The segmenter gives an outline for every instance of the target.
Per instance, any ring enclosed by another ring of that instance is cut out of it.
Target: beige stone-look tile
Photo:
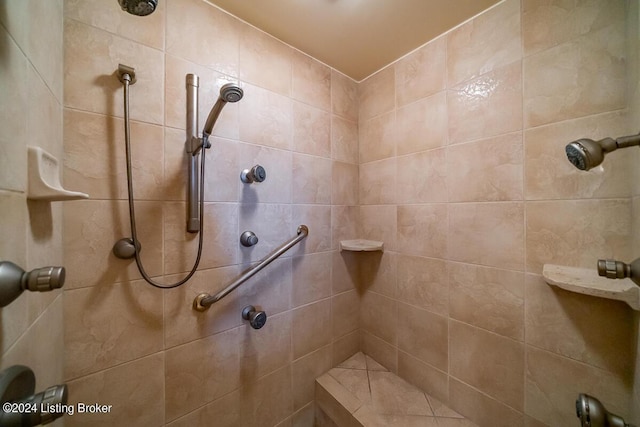
[[[463,81],[473,78],[520,59],[522,54],[521,47],[521,25],[520,0],[507,0],[501,4],[481,14],[450,32],[447,36],[447,69],[448,85],[453,86]]]
[[[235,202],[239,200],[240,191],[238,184],[240,181],[238,174],[238,170],[240,170],[238,158],[240,149],[239,144],[235,141],[212,137],[210,141],[212,145],[212,149],[206,151],[205,175],[205,202]],[[170,181],[167,163],[170,159],[165,159],[165,184],[168,185]],[[188,155],[181,151],[182,165],[188,162]],[[188,176],[186,170],[179,177],[186,180]],[[165,153],[168,149],[167,145],[171,142],[165,140]],[[187,183],[181,187],[182,191],[186,191]],[[165,128],[168,134],[170,129]]]
[[[58,99],[47,84],[32,66],[29,66],[27,79],[28,89],[28,103],[26,109],[27,118],[26,123],[26,128],[29,133],[29,140],[28,145],[37,145],[52,154],[62,162],[64,158],[63,143],[63,122],[62,118],[63,114],[62,99]],[[15,139],[16,135],[11,135],[11,144],[15,144]],[[61,78],[59,84],[62,93],[62,80]],[[12,117],[18,124],[23,122]]]
[[[363,329],[388,343],[392,345],[396,345],[397,341],[398,328],[397,301],[378,294],[374,292],[368,292],[361,296],[360,307],[360,324]]]
[[[603,164],[587,172],[578,170],[567,160],[564,149],[568,143],[584,137],[597,140],[607,137],[617,137],[623,134],[627,115],[621,112],[613,112],[561,122],[528,130],[524,133],[525,141],[525,196],[527,200],[558,199],[627,197],[631,192],[632,180],[628,179],[632,169],[632,158],[628,152],[621,150],[607,154]]]
[[[457,263],[449,263],[449,308],[451,318],[473,325],[516,340],[523,341],[524,337],[524,316],[525,302],[524,273]]]
[[[336,161],[332,162],[332,192],[331,203],[334,205],[349,205],[353,206],[358,204],[359,182],[359,170],[358,165]]]
[[[446,149],[438,149],[397,157],[397,203],[402,204],[415,203],[446,202],[448,182],[447,159],[448,155]]]
[[[26,52],[27,50],[27,39],[29,27],[29,2],[6,2],[3,9],[3,13],[0,17],[0,21],[5,30],[22,50]]]
[[[273,315],[287,311],[291,308],[291,294],[293,285],[292,272],[292,259],[288,257],[275,260],[266,268],[246,282],[237,290],[242,307],[251,304],[255,305],[259,303],[259,308],[264,311],[269,315]],[[247,265],[243,265],[243,272],[250,269]],[[241,312],[235,312],[235,317]],[[225,285],[232,282],[226,282]]]
[[[446,259],[448,255],[447,230],[447,225],[449,221],[449,207],[445,204],[425,204],[423,205],[404,205],[398,206],[397,219],[398,241],[398,250],[403,253],[429,257]]]
[[[92,112],[123,117],[123,86],[117,76],[117,64],[124,64],[135,68],[137,81],[130,89],[130,118],[134,120],[158,124],[162,124],[164,120],[164,95],[163,91],[164,73],[164,55],[159,51],[76,21],[65,19],[64,98],[65,106]]]
[[[202,293],[214,294],[228,285],[239,275],[239,269],[235,266],[214,269],[198,270],[187,283],[179,287],[163,291],[164,295],[164,348],[169,348],[218,333],[242,325],[242,319],[240,314],[243,307],[240,300],[238,292],[234,292],[217,302],[207,311],[203,313],[191,309],[195,297]],[[168,281],[174,283],[182,279],[185,275],[167,276]]]
[[[260,378],[291,363],[291,312],[287,312],[268,317],[266,325],[258,330],[252,329],[245,321],[245,326],[240,331],[241,346],[240,351],[240,373],[241,383],[246,386],[254,383]]]
[[[230,204],[224,204],[204,203],[204,230],[202,254],[199,266],[200,269],[219,267],[235,264],[238,260],[238,252],[239,240],[237,219],[238,215],[238,206]],[[190,233],[186,231],[185,222],[185,203],[168,202],[163,205],[164,215],[164,274],[172,274],[190,271],[196,259],[199,238],[197,233]]]
[[[399,155],[417,152],[444,146],[448,142],[447,99],[446,92],[442,91],[428,97],[407,105],[397,110],[396,117],[395,138],[397,142],[397,151]]]
[[[197,91],[198,107],[197,116],[200,132],[203,128],[209,113],[218,98],[222,86],[229,83],[239,84],[237,79],[217,72],[207,67],[191,62],[178,56],[166,55],[165,60],[165,126],[181,129],[187,129],[187,88],[186,83],[188,74],[195,74],[198,78],[198,86]],[[212,135],[235,139],[239,137],[238,113],[239,103],[227,103],[215,124]],[[183,142],[187,139],[184,131],[182,135]]]
[[[372,399],[372,403],[376,411],[385,414],[412,415],[432,416],[433,414],[425,394],[393,373],[389,372],[383,372],[369,371],[369,375]]]
[[[527,127],[533,127],[553,122],[625,108],[625,60],[624,27],[614,25],[573,40],[545,51],[528,57],[523,61],[524,77],[524,105],[525,123]]]
[[[541,273],[544,263],[589,268],[595,268],[595,261],[600,258],[630,259],[631,204],[629,200],[613,199],[611,200],[555,201],[527,203],[526,247],[527,251],[527,272]]]
[[[112,405],[111,410],[107,413],[81,413],[75,412],[73,416],[65,417],[65,425],[72,426],[95,426],[106,427],[116,425],[162,425],[165,421],[163,403],[165,380],[163,373],[165,358],[161,352],[147,357],[68,382],[69,392],[69,403],[77,409],[77,403]]]
[[[435,396],[443,400],[448,400],[448,375],[444,372],[437,369],[432,366],[425,363],[403,351],[398,351],[398,375],[426,392],[430,400],[434,398],[430,396]],[[434,405],[430,404],[436,414]]]
[[[351,426],[353,421],[351,413],[359,408],[363,404],[356,397],[333,377],[327,373],[316,379],[315,388],[315,399],[319,409],[336,425]]]
[[[64,115],[65,138],[64,147],[64,180],[72,190],[87,193],[93,199],[124,199],[128,197],[127,187],[126,154],[124,138],[124,123],[122,119],[104,115],[66,109]],[[132,172],[134,185],[134,195],[136,200],[163,200],[164,138],[162,127],[144,123],[131,121]]]
[[[336,366],[337,368],[354,369],[367,370],[366,358],[367,356],[361,352],[357,352],[353,356]]]
[[[313,351],[330,343],[332,336],[331,328],[326,325],[331,325],[331,299],[325,299],[293,310],[292,315],[292,341],[293,359],[297,359]]]
[[[363,205],[386,204],[394,204],[396,200],[396,157],[359,165],[359,202]]]
[[[517,410],[524,411],[524,390],[523,379],[525,359],[524,344],[482,330],[456,321],[451,321],[449,325],[450,341],[450,375],[472,386]]]
[[[292,100],[280,94],[253,85],[245,84],[244,96],[239,105],[240,140],[245,142],[283,149],[290,149],[292,145],[292,125],[293,121]]]
[[[166,7],[164,2],[159,2],[155,11],[143,19],[124,12],[117,2],[106,2],[99,0],[64,0],[64,11],[65,17],[77,20],[84,23],[107,31],[143,44],[162,50],[164,45]]]
[[[396,124],[396,111],[392,111],[368,120],[361,120],[359,124],[359,160],[360,164],[376,160],[384,159],[394,156],[396,152],[397,129]]]
[[[239,157],[237,174],[234,178],[240,187],[240,201],[243,203],[291,203],[292,193],[292,154],[288,152],[271,148],[246,144],[240,144],[239,149]],[[240,181],[240,172],[245,169],[249,169],[257,164],[263,166],[267,174],[267,179],[261,183],[245,184]]]
[[[331,206],[327,205],[292,205],[291,210],[291,218],[292,229],[290,233],[292,238],[296,236],[297,228],[301,225],[307,225],[309,232],[308,236],[291,249],[290,253],[292,256],[327,251],[331,250]]]
[[[169,0],[167,4],[166,31],[166,52],[229,75],[238,77],[239,57],[239,36],[242,26],[238,20],[225,12],[204,2],[196,0]]]
[[[486,395],[463,383],[451,377],[450,382],[450,398],[448,403],[453,409],[481,426],[510,427],[519,426],[523,425],[523,414]]]
[[[360,291],[372,291],[393,299],[397,298],[397,287],[398,269],[397,254],[390,252],[375,251],[371,252],[358,252],[356,256],[360,263]]]
[[[455,202],[468,201],[499,201],[522,200],[523,196],[523,152],[522,133],[518,132],[465,144],[450,146],[447,153],[447,172],[449,196],[449,201]]]
[[[65,348],[67,349],[65,361],[65,377],[74,378],[127,362],[163,350],[163,315],[159,308],[163,306],[163,291],[153,288],[143,281],[134,282],[70,290],[66,292],[64,300],[65,318]]]
[[[449,352],[448,348],[449,336],[448,327],[446,318],[432,313],[403,303],[398,303],[398,321],[397,326],[398,332],[398,348],[406,352],[424,362],[438,369],[446,372],[448,369],[448,364]],[[454,357],[453,353],[450,357]]]
[[[291,90],[293,49],[270,35],[250,25],[242,25],[240,32],[239,56],[240,62],[240,79],[285,96],[290,96]]]
[[[338,368],[333,368],[327,373],[332,377],[349,392],[352,394],[355,399],[361,403],[371,403],[371,394],[370,383],[368,373],[366,370],[362,370]]]
[[[371,240],[382,241],[386,250],[395,250],[397,239],[397,207],[389,205],[385,206],[378,205],[364,206],[360,205],[360,210],[360,238]]]
[[[624,1],[618,0],[604,2],[596,0],[591,0],[575,2],[567,2],[555,0],[542,2],[535,0],[524,0],[523,5],[522,23],[524,52],[527,56],[572,40],[582,35],[596,31],[610,25],[623,25],[625,10]]]
[[[240,412],[240,395],[239,391],[234,391],[192,412],[187,415],[167,424],[167,427],[184,427],[203,426],[209,424],[211,420],[215,420],[216,426],[225,427],[235,427],[239,424]]]
[[[28,60],[18,46],[4,28],[0,28],[0,48],[3,53],[3,65],[0,77],[0,95],[3,101],[0,105],[0,188],[6,190],[25,191],[27,184],[27,173],[26,169],[27,159],[27,120],[28,92],[27,79],[25,79],[29,68]]]
[[[419,257],[401,254],[397,256],[398,262],[397,268],[398,300],[427,310],[445,317],[449,311],[448,304],[449,299],[455,297],[449,295],[449,291],[447,271],[448,267],[444,260]]]
[[[321,421],[318,421],[316,417],[317,407],[314,400],[314,402],[308,404],[294,413],[290,418],[290,427],[303,427],[307,426],[316,425],[319,427],[331,427],[327,424],[321,424]],[[313,395],[315,391],[315,382],[312,391]],[[295,397],[295,391],[294,394]]]
[[[165,416],[167,421],[173,420],[238,388],[240,384],[240,343],[242,328],[237,328],[222,333],[167,350],[165,354]]]
[[[369,355],[389,370],[393,372],[397,372],[398,366],[398,348],[392,345],[370,333],[363,331],[362,346],[362,351]]]
[[[63,239],[67,276],[64,290],[133,280],[141,277],[134,260],[122,260],[115,257],[112,252],[113,245],[120,239],[131,236],[130,231],[128,205],[127,201],[99,201],[87,200],[64,205],[63,224]],[[140,253],[141,259],[147,273],[152,277],[160,276],[163,270],[163,208],[160,202],[136,202],[136,223],[139,241],[143,249]],[[184,209],[181,209],[179,224],[184,228]]]
[[[523,122],[522,115],[522,69],[521,62],[519,61],[491,71],[477,78],[450,89],[447,94],[447,102],[449,125],[449,143],[458,143],[502,134],[521,130]]]
[[[446,37],[440,37],[433,40],[406,56],[397,61],[394,65],[395,71],[395,80],[396,102],[398,106],[402,106],[435,93],[444,89],[446,85]]]
[[[371,357],[367,355],[365,355],[365,359],[368,372],[369,371],[378,371],[387,372],[388,370],[382,365],[376,361]]]
[[[548,427],[548,424],[542,422],[528,415],[525,415],[525,421],[524,426],[527,427]]]
[[[332,293],[333,295],[353,289],[360,289],[360,265],[357,253],[349,251],[334,251],[332,257]]]
[[[377,413],[374,405],[365,405],[354,414],[355,419],[356,417],[355,425],[360,426],[362,425],[376,427],[434,427],[442,425],[435,417],[418,415],[383,414]]]
[[[357,122],[359,114],[358,83],[336,70],[331,70],[331,99],[332,113],[353,122]]]
[[[360,238],[359,227],[360,206],[337,206],[333,205],[331,209],[332,243],[331,248],[334,250],[339,248],[339,244],[341,240],[348,240]]]
[[[290,239],[296,236],[297,225],[292,225],[291,220],[291,205],[274,204],[247,205],[243,204],[239,206],[239,227],[233,239],[233,245],[239,248],[241,262],[252,262],[261,260],[275,249]],[[255,246],[249,247],[240,246],[240,234],[245,231],[252,231],[257,235],[259,242]],[[284,253],[284,257],[291,256],[291,252]]]
[[[331,118],[331,153],[333,159],[354,164],[358,163],[359,156],[358,137],[358,127],[357,123],[344,119],[339,116],[334,114]]]
[[[331,137],[330,133],[331,119],[331,114],[318,108],[312,107],[299,102],[293,102],[293,151],[329,158],[331,157]]]
[[[575,408],[573,404],[579,393],[585,393],[597,397],[609,411],[623,417],[628,418],[629,399],[631,386],[628,378],[621,377],[603,370],[535,348],[527,346],[525,389],[526,409],[528,414],[534,414],[539,420],[552,426],[559,425],[570,425],[575,422]]]
[[[393,67],[388,67],[374,74],[358,84],[359,122],[361,122],[390,111],[395,107],[395,71]]]
[[[292,184],[292,203],[320,204],[331,205],[331,199],[332,161],[329,159],[294,153],[292,164],[292,173],[295,178]]]
[[[621,378],[631,378],[633,362],[633,312],[621,302],[587,296],[561,290],[547,284],[541,276],[527,275],[526,284],[526,330],[527,344],[540,348],[604,369],[617,375]]]
[[[511,270],[523,270],[524,266],[525,247],[524,228],[524,203],[509,202],[507,203],[482,203],[452,204],[449,208],[449,256],[451,260],[496,267]]]
[[[332,297],[332,319],[333,337],[336,338],[341,337],[360,328],[359,314],[360,308],[360,298],[355,290],[351,290]]]
[[[465,418],[454,418],[438,417],[438,426],[441,427],[478,427],[478,425],[471,421]]]
[[[331,368],[331,346],[325,346],[295,361],[291,364],[293,401],[293,409],[297,410],[314,401],[315,379],[320,376]]]
[[[288,416],[293,412],[292,378],[290,367],[285,367],[266,376],[254,383],[247,385],[241,389],[241,398],[240,402],[241,408],[240,425],[274,425]]]
[[[332,345],[332,366],[336,366],[354,354],[361,350],[362,344],[362,329],[357,330],[339,338],[334,338]]]
[[[294,50],[292,56],[292,89],[291,94],[293,98],[326,111],[331,111],[331,68],[308,56],[299,51]]]
[[[61,59],[63,55],[63,0],[55,0],[36,5],[32,3],[29,8],[27,27],[28,26],[26,53],[31,63],[59,101],[62,101],[63,83],[63,65]]]
[[[437,399],[427,394],[427,398],[435,416],[440,417],[452,418],[456,418],[460,419],[464,417],[463,416],[454,411],[445,405]]]
[[[331,275],[326,273],[331,271],[332,257],[331,252],[323,252],[293,257],[292,262],[292,276],[294,285],[291,294],[292,307],[298,307],[331,296]]]

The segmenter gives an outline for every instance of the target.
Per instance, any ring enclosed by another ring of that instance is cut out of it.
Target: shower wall
[[[507,0],[401,59],[359,84],[359,189],[361,236],[385,242],[385,254],[371,260],[375,275],[363,283],[367,289],[362,298],[363,351],[482,426],[567,426],[576,424],[574,401],[581,391],[597,396],[610,410],[628,418],[639,401],[632,396],[637,335],[634,326],[634,312],[623,303],[566,292],[546,285],[541,275],[544,263],[593,268],[598,258],[632,259],[632,159],[638,155],[625,150],[609,154],[602,167],[589,173],[579,172],[565,159],[564,145],[580,137],[598,138],[638,133],[637,120],[631,121],[626,94],[627,51],[625,25],[629,7],[637,7],[637,2]]]
[[[27,145],[41,146],[59,159],[63,159],[62,126],[62,98],[63,0],[52,0],[47,2],[29,1],[0,1],[0,209],[2,219],[0,223],[0,261],[11,261],[24,269],[63,264],[62,225],[62,207],[60,203],[27,201]],[[24,293],[8,306],[0,309],[0,369],[17,364],[29,366],[35,372],[38,391],[63,381],[63,296],[61,290],[48,293]]]
[[[66,0],[64,14],[64,183],[90,195],[89,200],[64,204],[64,250],[69,279],[64,291],[65,374],[73,401],[113,404],[110,414],[79,414],[67,418],[66,425],[168,425],[175,426],[214,425],[312,425],[314,378],[359,350],[358,298],[354,288],[353,265],[336,251],[339,237],[356,238],[358,161],[357,83],[201,0],[161,0],[155,13],[143,19],[122,13],[116,0]],[[185,233],[186,158],[184,152],[186,116],[185,75],[192,72],[200,76],[200,121],[202,125],[224,82],[239,80],[246,94],[240,102],[226,106],[214,131],[207,160],[204,249],[198,272],[185,286],[170,290],[157,290],[141,280],[133,261],[117,260],[110,251],[115,241],[129,235],[123,131],[122,87],[114,73],[120,63],[136,68],[137,82],[131,88],[132,145],[134,189],[142,259],[149,275],[167,283],[183,278],[195,259],[198,236]],[[251,264],[295,235],[298,224],[309,225],[309,237],[205,313],[197,313],[190,307],[196,294],[221,290]],[[249,303],[260,307],[270,316],[263,330],[252,330],[241,317],[241,309]],[[267,180],[259,184],[241,184],[240,171],[259,163],[267,170]],[[243,230],[254,230],[260,241],[254,248],[241,247],[238,240]]]

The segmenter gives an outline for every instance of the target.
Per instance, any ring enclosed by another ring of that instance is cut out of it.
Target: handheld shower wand
[[[640,145],[640,134],[636,135],[626,136],[615,139],[607,138],[597,141],[585,138],[579,139],[568,144],[565,149],[568,160],[578,169],[586,171],[600,165],[603,161],[606,154],[621,148]]]
[[[581,423],[581,427],[634,427],[626,422],[623,418],[608,411],[600,401],[596,398],[586,394],[580,393],[576,401],[576,414]]]
[[[202,132],[203,145],[207,145],[208,139],[212,132],[215,124],[224,106],[229,102],[234,103],[240,101],[244,94],[242,89],[238,86],[232,83],[228,83],[221,87],[219,97],[209,113]]]

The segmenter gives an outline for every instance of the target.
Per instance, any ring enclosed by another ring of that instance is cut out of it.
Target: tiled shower
[[[0,200],[2,212],[0,258],[26,267],[65,265],[68,279],[61,292],[25,295],[1,310],[0,366],[29,365],[38,376],[37,390],[66,381],[72,402],[113,404],[110,414],[74,414],[56,422],[68,426],[313,425],[314,379],[360,350],[481,426],[577,426],[573,403],[579,392],[591,393],[629,421],[640,423],[640,362],[637,355],[638,314],[621,302],[574,294],[548,286],[540,274],[545,263],[594,268],[598,257],[631,261],[640,254],[638,150],[628,149],[609,154],[601,169],[586,173],[575,170],[564,157],[564,144],[580,137],[603,138],[637,133],[640,105],[638,90],[638,0],[507,0],[423,46],[359,83],[201,0],[161,0],[155,13],[142,19],[122,13],[115,0],[5,0],[0,3]],[[119,62],[136,68],[138,81],[131,89],[134,186],[143,261],[153,277],[172,282],[184,275],[193,261],[198,240],[184,231],[185,193],[185,74],[199,74],[201,125],[223,83],[239,80],[246,94],[242,101],[225,107],[207,155],[205,247],[199,272],[182,288],[160,291],[142,281],[133,263],[112,256],[111,245],[129,234],[124,156],[122,90],[115,73]],[[63,161],[63,184],[90,195],[88,200],[50,203],[26,200],[27,145],[39,145]],[[309,225],[310,237],[204,314],[190,309],[195,295],[219,290],[293,234],[299,224]],[[384,241],[384,253],[340,252],[340,239],[364,238]],[[252,330],[239,315],[246,304],[261,306],[270,317],[264,329]],[[239,172],[258,163],[266,167],[268,180],[251,186],[240,183]],[[261,240],[253,249],[238,245],[243,230],[253,230]]]

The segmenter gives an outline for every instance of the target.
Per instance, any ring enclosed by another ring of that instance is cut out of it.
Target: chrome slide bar
[[[232,283],[225,288],[214,295],[204,293],[200,294],[194,299],[193,306],[194,310],[202,312],[207,310],[212,304],[220,300],[272,262],[309,235],[309,228],[305,225],[300,225],[297,230],[297,236],[293,238],[276,249],[259,263],[244,273]]]

